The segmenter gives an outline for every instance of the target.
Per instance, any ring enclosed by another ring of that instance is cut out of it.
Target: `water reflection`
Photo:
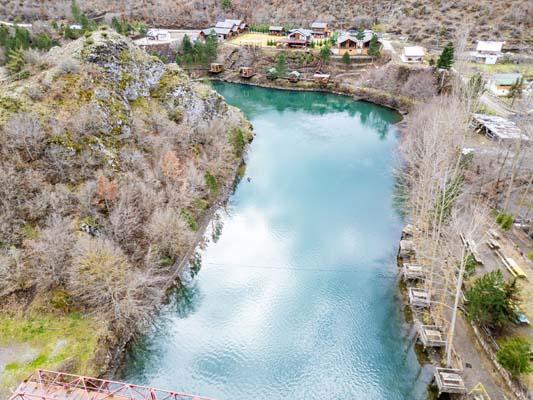
[[[419,378],[420,369],[406,335],[396,293],[395,251],[402,223],[392,204],[394,181],[391,171],[392,154],[397,142],[390,123],[398,118],[388,110],[340,97],[314,93],[290,93],[231,85],[216,86],[229,101],[243,109],[252,120],[257,135],[248,158],[246,178],[241,181],[227,208],[221,211],[218,221],[224,227],[201,253],[201,268],[197,276],[178,290],[173,300],[165,309],[154,331],[130,352],[122,378],[159,387],[202,394],[219,399],[306,399],[423,399],[425,394],[426,378]]]

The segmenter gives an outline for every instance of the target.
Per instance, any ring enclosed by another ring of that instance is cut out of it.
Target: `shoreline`
[[[216,76],[207,76],[199,79],[207,79],[210,81],[215,81],[259,87],[286,91],[307,92],[314,92],[329,93],[337,95],[350,97],[355,101],[362,101],[390,109],[398,113],[403,117],[409,113],[410,109],[403,100],[389,93],[381,92],[374,89],[357,87],[356,90],[345,87],[338,87],[344,83],[331,83],[325,86],[313,84],[308,87],[297,86],[293,84],[286,86],[274,83],[277,81],[261,80],[263,81],[254,81],[238,78],[224,76],[220,77]],[[388,96],[391,101],[381,101],[378,95]],[[369,95],[373,91],[376,96]]]

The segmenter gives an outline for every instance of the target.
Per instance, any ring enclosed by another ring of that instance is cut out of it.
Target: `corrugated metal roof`
[[[491,79],[491,80],[497,84],[502,85],[511,85],[515,83],[515,82],[523,77],[520,73],[506,73],[504,74],[494,74]]]
[[[405,47],[404,48],[404,55],[408,57],[423,57],[425,54],[425,50],[423,47],[419,46],[407,46]]]
[[[501,52],[502,48],[502,47],[505,42],[493,41],[478,41],[476,50],[478,51]]]
[[[328,24],[325,22],[320,22],[316,21],[311,24],[311,28],[326,29]]]

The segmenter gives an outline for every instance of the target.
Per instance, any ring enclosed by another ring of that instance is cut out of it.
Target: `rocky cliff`
[[[194,245],[209,207],[224,198],[233,183],[251,133],[249,124],[238,110],[227,105],[218,94],[203,84],[191,81],[177,66],[166,65],[137,48],[130,40],[104,28],[65,46],[52,49],[47,55],[27,53],[27,68],[16,76],[23,79],[4,82],[0,90],[0,332],[0,365],[10,365],[0,372],[0,388],[10,387],[33,368],[59,368],[96,375],[105,370],[112,357],[108,350],[145,325],[164,294],[164,290],[177,265]],[[25,348],[19,355],[2,349]],[[2,354],[12,354],[12,359],[1,360]]]

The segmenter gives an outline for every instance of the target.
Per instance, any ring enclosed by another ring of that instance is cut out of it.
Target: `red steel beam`
[[[144,386],[115,381],[46,370],[37,370],[17,388],[9,400],[214,400],[209,398],[178,392],[161,390]]]

